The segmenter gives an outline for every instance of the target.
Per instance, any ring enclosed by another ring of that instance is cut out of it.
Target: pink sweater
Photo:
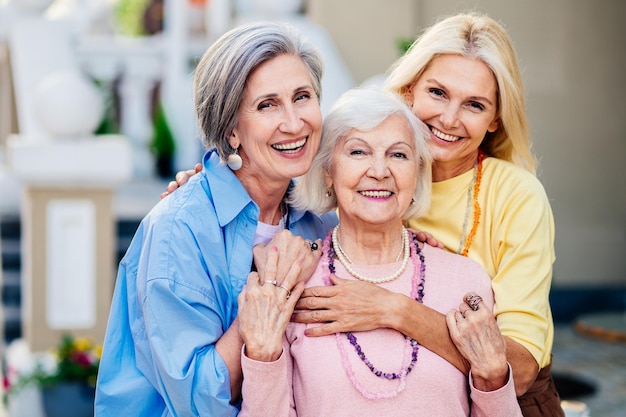
[[[317,417],[372,416],[418,416],[430,417],[489,416],[506,417],[521,416],[514,389],[512,378],[499,390],[487,393],[476,390],[468,382],[468,378],[442,358],[423,347],[419,347],[417,363],[406,378],[406,387],[397,393],[399,381],[376,377],[361,360],[344,334],[321,337],[308,337],[304,335],[305,328],[310,325],[291,323],[285,333],[283,354],[276,362],[260,362],[249,359],[242,353],[242,366],[244,374],[243,393],[244,400],[240,416],[278,417],[282,416]],[[472,260],[427,245],[424,250],[426,273],[423,303],[444,314],[458,307],[465,293],[475,291],[483,297],[485,305],[492,307],[493,301],[490,278],[482,268]],[[410,358],[411,350],[406,348],[404,335],[392,329],[378,329],[373,331],[354,333],[366,356],[376,368],[385,372],[397,372],[405,366],[406,354]],[[414,268],[410,262],[404,273],[395,280],[380,285],[393,291],[409,295]],[[369,277],[382,277],[399,267],[400,262],[389,265],[352,266],[359,272]],[[307,286],[324,285],[324,276],[328,276],[328,258],[325,254]],[[360,386],[362,392],[395,394],[394,398],[367,399],[354,385]],[[339,261],[334,260],[337,276],[346,279],[353,279]],[[468,389],[472,400],[470,405]]]

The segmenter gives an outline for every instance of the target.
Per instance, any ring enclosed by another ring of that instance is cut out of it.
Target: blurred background
[[[624,30],[626,3],[621,0],[527,0],[523,2],[491,0],[0,0],[0,230],[2,297],[2,347],[23,338],[31,350],[38,351],[57,344],[60,335],[68,332],[102,341],[117,266],[140,220],[154,204],[176,171],[193,167],[203,153],[194,118],[191,85],[195,64],[212,41],[233,26],[256,19],[287,20],[299,27],[321,50],[326,62],[322,103],[324,113],[342,92],[356,85],[381,82],[387,69],[421,31],[442,17],[463,11],[483,11],[504,25],[513,39],[522,68],[535,151],[540,159],[539,177],[550,199],[556,223],[556,259],[551,300],[557,330],[554,365],[563,391],[589,403],[592,417],[613,416],[626,409],[626,176],[623,169],[626,156],[626,37]]]

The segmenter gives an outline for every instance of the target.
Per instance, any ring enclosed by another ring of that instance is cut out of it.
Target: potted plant
[[[88,338],[75,338],[68,334],[64,334],[56,348],[42,354],[34,355],[27,366],[22,365],[18,368],[8,364],[5,385],[8,396],[12,395],[27,387],[38,386],[41,390],[43,406],[47,417],[92,417],[95,411],[93,406],[96,382],[102,346],[98,345]]]

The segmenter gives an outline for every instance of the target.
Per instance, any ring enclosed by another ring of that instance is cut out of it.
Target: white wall
[[[334,17],[321,23],[332,25],[329,29],[342,49],[359,51],[368,55],[368,62],[344,55],[358,82],[379,72],[394,61],[387,50],[379,56],[380,64],[366,66],[375,54],[370,39],[378,30],[389,42],[389,33],[406,31],[407,26],[414,22],[413,36],[441,16],[471,9],[488,13],[506,27],[516,46],[526,83],[528,109],[537,153],[541,161],[540,176],[552,203],[557,229],[554,286],[626,285],[626,5],[623,0],[536,0],[514,1],[492,0],[459,1],[449,0],[394,0],[384,1],[342,0],[340,8],[334,7],[334,0],[310,0],[316,7],[309,7],[321,18],[325,16],[318,9],[335,9]],[[359,22],[359,15],[367,22],[352,26],[350,22]],[[363,13],[358,12],[361,4],[368,6]]]

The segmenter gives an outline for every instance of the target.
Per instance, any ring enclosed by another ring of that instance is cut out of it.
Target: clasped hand
[[[277,360],[282,352],[282,340],[295,306],[304,288],[304,282],[312,275],[321,255],[321,250],[311,250],[311,243],[286,231],[281,231],[268,245],[260,245],[254,249],[254,257],[258,272],[250,272],[247,283],[238,297],[239,309],[238,318],[240,334],[245,345],[245,355],[252,359],[267,362]]]

